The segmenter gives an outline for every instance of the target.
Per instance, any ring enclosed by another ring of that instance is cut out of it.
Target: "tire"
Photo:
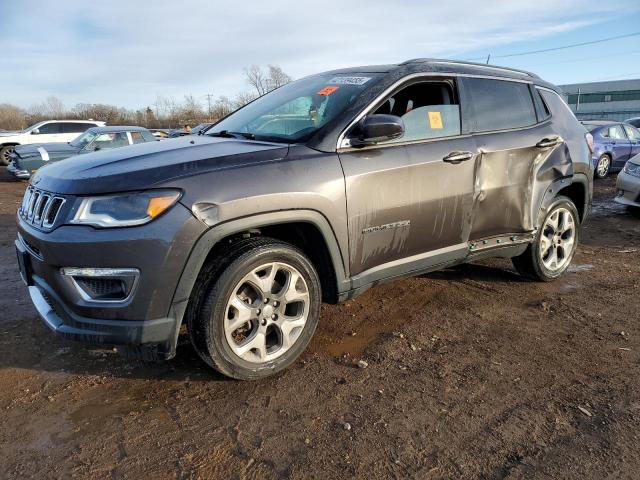
[[[611,158],[609,154],[604,154],[600,156],[600,157],[596,165],[594,174],[597,179],[603,179],[607,177],[611,170]]]
[[[633,216],[637,218],[640,218],[640,207],[631,206],[627,206],[627,211]]]
[[[15,149],[15,145],[9,145],[0,148],[0,164],[7,166],[10,163],[9,158],[9,154],[13,152]]]
[[[226,248],[204,267],[196,282],[187,317],[189,335],[195,350],[206,363],[226,376],[242,380],[254,380],[272,375],[290,366],[307,346],[316,329],[320,314],[321,292],[320,282],[314,266],[301,250],[291,245],[271,238],[253,238],[238,241]]]
[[[544,218],[534,240],[522,254],[512,259],[514,267],[522,276],[535,281],[551,281],[561,276],[569,266],[577,248],[579,232],[579,216],[575,205],[568,197],[558,196],[548,208]]]

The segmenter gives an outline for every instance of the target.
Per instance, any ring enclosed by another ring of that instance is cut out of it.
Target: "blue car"
[[[583,121],[582,123],[592,135],[594,144],[592,159],[595,170],[595,174],[596,178],[604,178],[611,172],[622,170],[626,162],[631,158],[640,153],[640,131],[632,125],[620,122],[602,121]]]

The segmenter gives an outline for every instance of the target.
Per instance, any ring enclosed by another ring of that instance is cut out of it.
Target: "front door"
[[[347,207],[351,274],[354,278],[354,287],[382,278],[407,273],[464,257],[467,251],[474,182],[475,143],[471,137],[461,135],[459,102],[455,80],[436,80],[421,79],[404,85],[374,107],[371,112],[397,115],[403,119],[405,126],[404,137],[359,149],[353,148],[342,149],[339,153],[346,180]]]
[[[624,128],[631,143],[631,151],[630,156],[632,157],[636,155],[640,154],[640,131],[636,127],[629,125],[624,125]]]

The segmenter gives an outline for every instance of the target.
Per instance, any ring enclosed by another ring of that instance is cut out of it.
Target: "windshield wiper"
[[[216,137],[231,138],[237,138],[242,137],[246,139],[255,140],[255,134],[246,132],[231,132],[227,130],[220,130],[222,131],[212,133],[208,133],[208,135]]]

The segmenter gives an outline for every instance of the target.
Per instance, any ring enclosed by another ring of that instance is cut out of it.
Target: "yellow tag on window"
[[[428,115],[430,128],[435,129],[442,129],[443,127],[441,112],[428,112]]]

